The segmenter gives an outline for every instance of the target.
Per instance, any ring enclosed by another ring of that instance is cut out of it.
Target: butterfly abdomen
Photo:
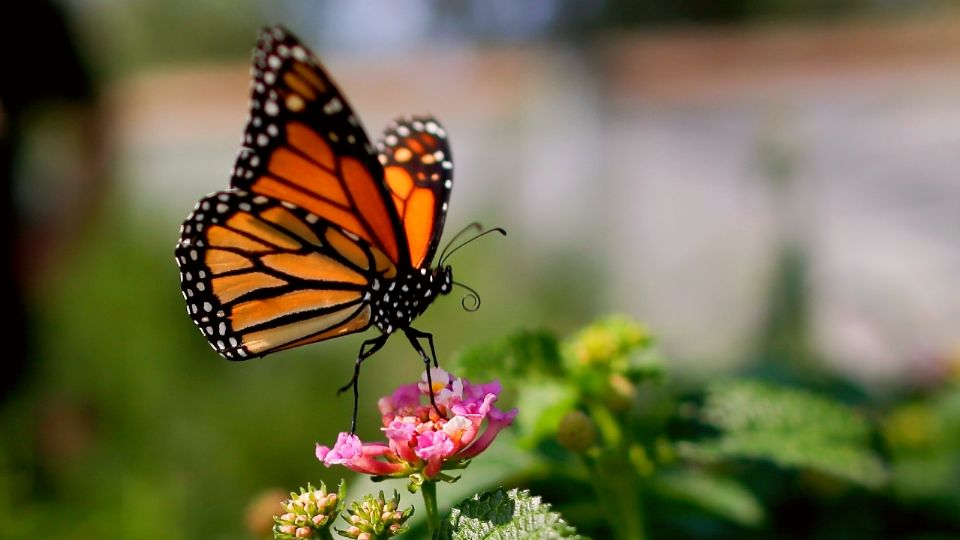
[[[394,280],[376,280],[369,292],[373,324],[382,332],[388,334],[409,327],[412,321],[424,312],[437,296],[450,293],[452,286],[452,269],[448,266],[432,270],[425,269],[413,270],[406,274],[398,274]]]

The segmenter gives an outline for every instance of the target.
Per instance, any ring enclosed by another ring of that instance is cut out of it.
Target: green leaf
[[[660,496],[692,505],[743,526],[752,527],[760,525],[764,518],[763,507],[754,494],[741,484],[731,479],[697,470],[683,470],[657,475],[653,483],[653,488]]]
[[[507,492],[501,488],[483,493],[462,502],[453,508],[441,527],[438,538],[442,540],[468,540],[491,539],[501,540],[582,538],[573,527],[567,524],[558,513],[550,511],[550,505],[541,502],[540,498],[530,496],[529,492],[513,489]]]
[[[704,422],[719,429],[722,433],[719,437],[703,441],[680,443],[677,448],[681,456],[695,461],[710,462],[726,459],[766,459],[782,467],[812,469],[840,479],[870,487],[878,487],[886,481],[887,473],[883,464],[869,447],[870,427],[859,414],[843,404],[800,390],[784,388],[753,381],[725,381],[708,387],[706,403],[701,416]]]
[[[728,380],[713,384],[707,390],[707,398],[702,417],[708,423],[727,432],[767,432],[788,433],[801,432],[808,435],[864,444],[869,436],[869,426],[860,415],[841,403],[802,390],[780,387],[756,381],[738,380]]]
[[[508,378],[516,378],[524,376],[541,375],[556,376],[560,371],[560,357],[558,341],[552,333],[544,330],[528,330],[515,333],[492,343],[471,347],[461,352],[454,361],[455,371],[458,375],[471,379],[481,380],[499,377]]]
[[[530,385],[517,394],[516,405],[521,414],[514,423],[518,436],[520,445],[525,448],[533,448],[543,439],[555,437],[561,419],[576,406],[577,394],[576,389],[566,384],[552,381],[541,381],[536,384]]]

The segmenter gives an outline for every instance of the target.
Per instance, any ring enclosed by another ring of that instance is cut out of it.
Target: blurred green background
[[[451,260],[458,278],[482,292],[483,308],[466,314],[453,296],[439,301],[417,324],[435,335],[440,358],[522,327],[569,331],[606,312],[626,312],[644,321],[658,334],[673,380],[690,387],[732,370],[750,370],[811,381],[836,381],[856,394],[891,403],[948,379],[960,369],[960,70],[960,13],[957,2],[876,0],[594,1],[542,0],[379,1],[73,0],[8,13],[10,30],[2,41],[16,58],[0,84],[0,121],[6,184],[8,345],[0,407],[0,538],[247,538],[246,509],[262,492],[340,477],[313,459],[313,441],[331,443],[349,424],[350,398],[335,398],[363,338],[355,336],[239,364],[219,360],[185,314],[172,253],[179,224],[199,197],[226,186],[246,114],[248,58],[258,26],[281,22],[296,33],[322,57],[373,136],[395,115],[430,112],[445,122],[458,169],[447,229],[475,221],[506,227],[510,237],[474,244]],[[417,377],[422,367],[412,350],[397,339],[366,364],[361,383],[360,436],[377,436],[376,398]]]

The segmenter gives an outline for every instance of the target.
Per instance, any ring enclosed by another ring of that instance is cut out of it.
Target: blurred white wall
[[[761,29],[738,32],[679,32],[618,38],[584,47],[517,44],[476,48],[465,44],[387,46],[403,36],[380,35],[374,43],[386,44],[375,55],[366,47],[318,51],[372,133],[397,114],[431,112],[446,123],[456,157],[456,181],[449,227],[495,214],[512,232],[510,242],[529,266],[556,251],[577,253],[607,269],[603,283],[584,282],[604,296],[609,311],[629,311],[649,322],[678,361],[701,370],[738,361],[762,318],[777,242],[785,222],[798,226],[811,257],[817,342],[842,371],[871,380],[891,380],[909,372],[919,358],[947,350],[960,340],[960,62],[960,19],[788,29]],[[225,187],[246,112],[247,66],[240,64],[148,72],[120,82],[111,89],[118,121],[119,167],[135,210],[176,224],[200,195]],[[763,173],[761,149],[771,145],[787,148],[795,163],[791,200],[784,205]]]

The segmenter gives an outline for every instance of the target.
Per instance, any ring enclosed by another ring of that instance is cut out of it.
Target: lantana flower
[[[432,388],[428,383],[425,371],[419,383],[400,386],[390,395],[379,399],[378,405],[387,442],[363,442],[354,434],[341,432],[333,448],[317,444],[315,456],[327,466],[342,465],[353,471],[380,477],[410,477],[412,487],[426,481],[455,480],[442,471],[463,468],[469,460],[485,450],[501,430],[512,423],[518,410],[502,411],[493,406],[502,389],[499,383],[473,384],[465,379],[455,377],[440,368],[431,368]],[[429,397],[432,392],[436,406],[431,405]]]

